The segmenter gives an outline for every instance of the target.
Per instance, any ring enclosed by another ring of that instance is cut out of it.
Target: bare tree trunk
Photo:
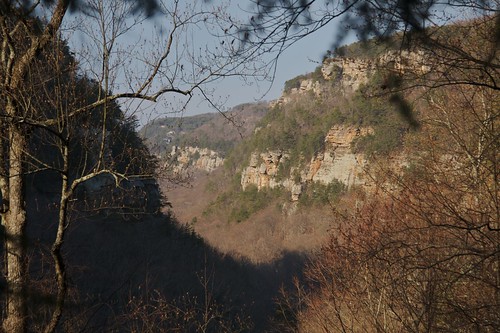
[[[6,113],[11,121],[7,126],[11,136],[6,139],[9,145],[9,159],[7,167],[9,171],[8,187],[9,197],[7,211],[2,215],[6,238],[5,274],[8,287],[8,292],[3,330],[10,333],[27,332],[25,282],[27,272],[24,243],[26,223],[26,212],[24,190],[24,156],[27,146],[27,140],[23,131],[21,120],[25,116],[11,96],[6,95]],[[27,33],[31,43],[29,48],[24,52],[16,55],[16,49],[14,45],[13,32],[8,30],[5,19],[15,5],[8,2],[6,8],[1,8],[0,15],[2,31],[2,52],[1,57],[5,78],[4,87],[13,94],[29,80],[29,68],[35,61],[39,53],[43,50],[56,34],[60,27],[69,5],[69,0],[58,0],[53,7],[52,17],[43,31],[40,35]],[[3,180],[0,185],[5,185]]]
[[[71,194],[68,190],[68,165],[69,153],[68,148],[65,144],[61,149],[63,154],[64,166],[62,176],[61,194],[59,210],[57,234],[52,246],[52,255],[54,263],[57,287],[57,295],[55,307],[50,321],[45,330],[45,333],[50,333],[55,331],[63,312],[65,298],[67,293],[66,270],[63,256],[61,251],[64,240],[64,236],[67,225],[68,211],[68,201]]]
[[[23,156],[26,145],[26,139],[22,130],[17,126],[11,126],[10,136],[9,163],[9,202],[8,210],[4,216],[4,222],[6,237],[6,277],[8,288],[8,292],[6,308],[6,317],[2,327],[5,332],[18,333],[26,331],[26,311],[25,286],[26,271],[24,233],[26,222],[26,211],[24,199]]]

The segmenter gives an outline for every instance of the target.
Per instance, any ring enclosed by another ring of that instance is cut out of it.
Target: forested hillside
[[[250,135],[255,125],[267,112],[268,108],[267,103],[260,103],[239,105],[223,113],[209,113],[189,117],[177,116],[157,119],[148,123],[140,129],[139,133],[146,141],[152,153],[162,156],[169,154],[173,146],[179,146],[184,147],[189,146],[209,149],[225,155],[233,148],[239,140]]]
[[[494,49],[495,41],[489,32],[495,24],[494,18],[486,17],[433,30],[434,46],[423,43],[402,51],[394,48],[401,36],[385,42],[373,40],[366,44],[358,43],[333,51],[313,73],[302,75],[287,82],[282,97],[270,104],[270,110],[256,125],[253,135],[243,140],[228,153],[223,167],[192,185],[205,208],[191,197],[188,204],[184,190],[170,192],[178,216],[212,244],[227,253],[233,253],[256,262],[270,261],[289,251],[316,252],[305,269],[305,277],[282,295],[276,324],[279,332],[367,331],[399,332],[404,331],[494,332],[499,326],[498,195],[498,114],[500,98],[496,84],[499,78],[497,54],[486,59],[482,49]],[[460,50],[442,45],[460,45]],[[481,70],[481,62],[489,64]]]
[[[25,0],[0,2],[0,136],[1,250],[0,302],[2,330],[9,333],[53,332],[385,332],[499,332],[500,323],[500,199],[499,176],[500,74],[498,1],[453,1],[437,6],[434,1],[339,2],[335,8],[327,0],[325,12],[313,10],[316,2],[255,1],[256,13],[243,23],[219,4],[207,10],[197,2],[186,4],[179,1]],[[137,131],[136,114],[146,102],[183,110],[197,93],[216,106],[207,94],[217,79],[236,76],[249,81],[269,78],[284,49],[345,12],[347,28],[359,33],[360,42],[332,48],[315,70],[285,81],[282,96],[275,101],[243,104],[221,113],[159,118]],[[70,49],[64,29],[87,36],[88,48]],[[146,22],[162,25],[149,46],[144,35]],[[193,35],[206,30],[213,39],[199,46]],[[137,33],[141,42],[119,44]],[[165,93],[181,98],[159,103]],[[465,8],[460,20],[447,18]]]

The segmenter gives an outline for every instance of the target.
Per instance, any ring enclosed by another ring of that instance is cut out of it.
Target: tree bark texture
[[[6,305],[6,317],[2,327],[5,332],[17,333],[26,332],[26,310],[25,287],[26,269],[25,246],[24,241],[26,222],[26,212],[24,199],[23,162],[23,157],[26,144],[26,139],[22,130],[17,126],[12,126],[10,131],[9,168],[9,203],[8,210],[4,216],[4,221],[6,237],[6,242],[5,246],[6,254],[6,280],[8,288],[8,293]]]
[[[1,97],[5,103],[5,108],[2,120],[4,129],[8,136],[3,138],[1,144],[5,145],[5,155],[1,157],[8,173],[2,177],[2,192],[8,191],[6,207],[3,211],[2,220],[5,230],[5,274],[8,291],[6,298],[5,318],[2,327],[5,332],[14,333],[27,332],[26,289],[27,268],[26,259],[26,251],[24,242],[26,225],[26,213],[24,187],[24,168],[27,139],[25,135],[25,118],[28,111],[19,106],[16,100],[16,93],[26,84],[30,82],[30,74],[29,69],[34,63],[40,53],[57,34],[69,6],[69,0],[59,0],[54,3],[51,19],[41,33],[30,30],[31,26],[26,24],[26,17],[15,17],[13,13],[23,14],[23,9],[16,8],[17,2],[7,2],[4,6],[0,6],[0,16],[2,31],[1,55],[3,72]],[[25,50],[16,47],[16,41],[29,38],[29,47]],[[15,20],[9,25],[5,22]]]

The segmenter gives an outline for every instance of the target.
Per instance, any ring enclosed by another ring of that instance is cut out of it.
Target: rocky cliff
[[[267,187],[272,188],[280,186],[290,191],[292,201],[298,200],[303,186],[309,182],[319,182],[325,185],[337,180],[349,187],[356,185],[367,185],[368,179],[364,174],[363,169],[367,163],[364,154],[356,154],[351,151],[351,145],[355,139],[372,133],[372,128],[358,128],[351,126],[333,126],[324,139],[324,149],[316,154],[301,170],[297,170],[300,177],[294,177],[295,171],[293,169],[287,177],[278,177],[278,172],[284,161],[290,158],[286,153],[279,151],[269,151],[262,153],[253,152],[249,165],[242,171],[241,182],[242,190],[254,184],[260,190]]]
[[[378,69],[382,68],[400,74],[411,72],[419,75],[428,73],[431,69],[427,55],[422,51],[392,50],[383,53],[376,57],[370,59],[343,57],[338,57],[326,58],[319,69],[321,73],[321,79],[306,78],[302,80],[297,88],[293,88],[286,92],[277,100],[270,103],[271,108],[272,107],[286,104],[306,93],[312,92],[316,96],[321,96],[326,90],[321,81],[336,82],[343,93],[346,94],[356,91],[362,85],[367,83],[370,77]]]
[[[251,156],[249,166],[242,171],[241,182],[242,189],[245,190],[248,186],[253,185],[257,186],[258,190],[269,187],[270,188],[274,188],[279,186],[283,186],[286,188],[290,188],[291,184],[287,181],[281,181],[277,179],[278,170],[283,161],[288,158],[288,155],[280,151],[266,151],[268,152],[260,153],[254,152]]]
[[[348,187],[360,185],[366,188],[370,186],[371,182],[364,171],[368,164],[365,154],[352,152],[351,146],[355,140],[374,134],[374,129],[370,127],[360,127],[347,125],[334,125],[325,136],[323,148],[314,155],[308,163],[300,163],[291,160],[291,165],[302,165],[299,170],[290,170],[288,175],[278,175],[280,169],[285,161],[290,158],[286,151],[276,151],[254,152],[251,157],[249,165],[242,170],[241,185],[244,190],[251,185],[255,185],[260,190],[267,187],[272,188],[280,186],[290,191],[292,200],[298,200],[302,189],[308,182],[317,182],[327,185],[335,181],[339,181]],[[316,100],[331,92],[332,87],[336,88],[337,93],[344,95],[354,92],[369,81],[370,77],[379,69],[399,73],[410,72],[423,74],[430,70],[429,66],[425,65],[425,56],[424,52],[390,51],[371,59],[338,57],[325,59],[320,69],[321,77],[317,80],[307,76],[297,84],[298,88],[291,88],[271,105],[277,108],[286,108],[291,101],[301,99],[306,94],[312,94]],[[393,162],[400,166],[404,164],[404,159]]]
[[[192,146],[183,147],[173,146],[171,151],[163,166],[175,175],[186,176],[194,169],[204,171],[209,173],[213,171],[224,163],[224,158],[220,156],[220,154],[207,148],[191,147]]]
[[[374,135],[374,128],[367,126],[357,126],[350,124],[337,125],[329,129],[326,133],[322,147],[307,161],[291,161],[289,151],[278,147],[252,152],[247,166],[243,166],[240,183],[243,191],[253,184],[259,189],[282,187],[291,193],[292,201],[298,200],[303,188],[309,183],[316,182],[326,185],[338,180],[347,187],[359,186],[370,187],[370,182],[364,171],[368,163],[364,153],[354,153],[351,148],[355,140]],[[278,108],[279,112],[286,109],[291,101],[302,99],[306,95],[316,101],[330,94],[341,96],[354,93],[363,85],[368,83],[372,75],[380,68],[398,72],[410,71],[425,72],[430,69],[424,65],[425,54],[416,52],[390,51],[372,59],[338,57],[325,59],[322,65],[316,72],[300,77],[300,81],[293,81],[294,85],[290,88],[276,101],[270,103],[270,107]],[[185,176],[195,169],[211,172],[223,164],[224,160],[217,152],[209,149],[190,146],[181,148],[174,145],[168,159],[169,168],[176,174]],[[259,127],[253,130],[255,136],[263,128]],[[293,135],[301,135],[299,130]]]
[[[363,84],[367,83],[368,79],[372,74],[375,69],[375,64],[372,60],[337,57],[335,58],[329,58],[324,60],[321,70],[324,79],[329,81],[338,80],[341,88],[345,92],[351,92],[356,90]]]
[[[316,181],[324,184],[328,184],[335,180],[340,181],[349,187],[360,184],[364,184],[366,180],[364,176],[363,169],[367,162],[364,154],[356,154],[351,152],[351,144],[356,138],[373,133],[371,128],[358,128],[351,126],[334,126],[328,133],[325,138],[325,146],[324,150],[315,155],[309,164],[309,167],[303,172],[302,181]]]

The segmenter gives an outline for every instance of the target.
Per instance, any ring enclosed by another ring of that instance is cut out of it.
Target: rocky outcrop
[[[166,163],[165,167],[171,170],[174,174],[181,175],[189,173],[190,169],[195,169],[209,172],[213,171],[224,163],[224,159],[216,152],[206,148],[192,147],[183,147],[173,146]]]
[[[358,128],[351,126],[335,126],[326,134],[324,149],[313,157],[306,167],[299,171],[300,181],[287,175],[286,179],[278,181],[275,176],[284,153],[270,152],[260,154],[254,153],[250,164],[242,173],[241,184],[244,189],[252,183],[259,188],[282,186],[291,192],[292,200],[297,200],[303,187],[308,182],[319,182],[326,185],[336,180],[342,182],[348,187],[358,185],[369,187],[370,183],[368,177],[364,176],[364,170],[367,166],[367,162],[363,154],[354,154],[351,150],[351,145],[357,137],[365,136],[373,133],[372,128]],[[293,88],[272,104],[280,106],[311,92],[318,97],[327,92],[333,84],[345,93],[354,92],[362,85],[367,83],[376,70],[380,69],[399,74],[412,72],[417,75],[423,75],[432,71],[424,51],[417,51],[393,50],[387,52],[376,58],[368,59],[337,57],[325,59],[320,70],[324,81],[330,81],[326,84],[307,79],[301,81],[299,88]],[[405,158],[401,157],[402,161],[394,162],[395,168],[401,170],[399,166],[403,165]],[[297,165],[296,161],[291,161],[292,165]]]
[[[340,181],[349,187],[364,183],[363,169],[366,164],[366,160],[363,154],[355,154],[351,152],[351,143],[358,137],[367,135],[372,133],[372,128],[358,128],[351,126],[333,126],[325,137],[325,149],[313,157],[309,165],[309,168],[304,171],[303,180],[308,181],[316,181],[324,184],[328,184],[335,180]]]
[[[321,71],[324,80],[329,81],[337,81],[339,86],[344,93],[356,91],[362,85],[367,83],[371,75],[378,69],[383,69],[403,74],[403,73],[412,72],[418,75],[426,74],[431,71],[428,58],[424,51],[393,50],[385,53],[374,59],[366,59],[342,57],[326,58],[322,64]],[[301,80],[300,87],[291,89],[290,92],[284,94],[277,100],[270,103],[271,107],[285,104],[305,93],[309,92],[313,92],[315,96],[321,96],[324,92],[324,88],[320,82],[312,79]]]
[[[383,69],[393,71],[400,73],[412,72],[416,74],[424,74],[430,72],[429,60],[424,51],[393,50],[386,52],[374,59],[366,59],[339,57],[329,58],[324,60],[321,70],[324,79],[329,81],[338,80],[344,91],[355,91],[363,84],[367,83],[369,78],[374,73],[376,69]]]
[[[342,182],[348,187],[356,185],[366,185],[367,181],[363,171],[367,162],[363,154],[355,154],[351,152],[351,143],[358,137],[368,135],[374,131],[370,128],[358,128],[351,126],[333,126],[326,136],[324,150],[314,156],[305,168],[300,171],[300,181],[294,180],[290,174],[285,177],[277,177],[280,165],[285,160],[289,158],[288,154],[278,151],[270,151],[263,153],[252,153],[248,167],[243,170],[241,178],[241,185],[244,190],[251,185],[255,185],[260,190],[266,188],[274,188],[280,186],[291,192],[291,201],[298,200],[302,191],[303,185],[309,182],[317,182],[328,184],[336,180]]]
[[[319,182],[326,185],[336,180],[342,182],[348,187],[360,185],[366,188],[370,187],[371,183],[364,171],[367,167],[367,162],[363,154],[356,154],[351,151],[351,146],[355,138],[373,134],[373,128],[359,128],[352,126],[333,126],[325,137],[324,149],[315,155],[306,166],[299,171],[300,181],[295,177],[287,175],[278,182],[276,175],[284,153],[270,152],[261,154],[253,153],[250,165],[242,173],[241,185],[244,189],[252,183],[259,188],[282,186],[291,192],[292,201],[298,200],[302,189],[307,182]],[[321,70],[324,81],[335,81],[339,88],[345,93],[352,92],[358,89],[361,85],[366,84],[377,69],[382,69],[400,74],[409,72],[421,75],[428,73],[431,69],[423,51],[412,52],[403,50],[387,52],[375,59],[329,58],[324,61]],[[312,92],[318,97],[327,91],[326,85],[311,79],[305,79],[301,83],[299,88],[294,88],[288,93],[283,95],[275,104],[281,105],[289,102],[295,98],[300,98],[301,94]],[[403,156],[400,161],[394,161],[393,164],[397,170],[401,170],[405,160]],[[291,161],[292,165],[297,165],[296,161]]]
[[[278,169],[280,164],[283,160],[288,158],[288,155],[278,151],[270,151],[263,153],[252,153],[248,167],[243,170],[241,178],[241,185],[244,191],[249,185],[255,185],[260,190],[264,188],[274,188],[280,186],[284,186],[288,189],[291,185],[278,180],[277,179]]]
[[[321,96],[322,92],[322,87],[320,83],[321,82],[315,81],[312,79],[307,79],[302,81],[301,82],[300,87],[291,89],[291,93],[294,94],[303,94],[307,92],[311,91],[317,96]]]
[[[370,60],[337,57],[335,58],[329,58],[324,61],[321,70],[324,79],[329,81],[334,80],[338,80],[342,89],[345,91],[355,91],[363,84],[367,83],[369,78],[372,74],[376,67],[374,63]]]
[[[271,108],[277,105],[283,105],[288,103],[294,99],[299,98],[304,94],[311,92],[318,97],[322,95],[324,91],[324,88],[320,82],[312,79],[305,79],[300,82],[300,86],[297,88],[293,88],[287,93],[282,95],[278,100],[272,101],[269,104]]]
[[[431,70],[429,59],[433,58],[427,56],[424,51],[415,51],[399,50],[397,51],[389,51],[385,53],[377,59],[377,65],[388,70],[398,72],[396,73],[404,74],[409,72],[421,75],[429,73]]]
[[[370,60],[366,60],[350,58],[328,58],[322,63],[321,72],[324,80],[329,81],[338,81],[340,87],[345,93],[357,90],[361,85],[366,83],[376,67],[374,62]],[[289,92],[285,93],[277,100],[270,103],[270,107],[284,105],[306,93],[312,92],[315,96],[319,97],[323,95],[325,91],[325,87],[320,81],[309,78],[301,81],[299,88],[292,88]]]

